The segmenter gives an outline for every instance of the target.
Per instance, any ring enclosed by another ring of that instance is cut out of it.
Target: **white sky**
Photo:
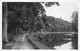
[[[45,10],[46,10],[46,15],[51,16],[53,16],[57,18],[60,18],[61,15],[61,19],[71,22],[71,18],[72,12],[78,10],[78,4],[76,0],[61,0],[63,1],[59,1],[60,5],[60,6],[55,5],[50,7],[48,7],[48,8],[43,5]]]

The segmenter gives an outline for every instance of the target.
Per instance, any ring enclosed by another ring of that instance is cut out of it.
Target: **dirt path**
[[[21,35],[14,44],[13,43],[12,49],[33,49],[33,47],[28,41],[26,37],[28,35],[26,34],[22,35]]]
[[[53,49],[49,47],[35,40],[34,40],[33,36],[28,36],[27,38],[34,44],[35,44],[37,48],[42,49]]]
[[[12,49],[34,49],[34,47],[32,46],[35,46],[40,49],[50,49],[50,48],[35,40],[34,40],[33,36],[25,34],[23,35],[22,35],[18,38],[14,44],[13,43]],[[32,42],[32,43],[31,44],[31,42]],[[34,44],[35,45],[33,45],[33,44]]]

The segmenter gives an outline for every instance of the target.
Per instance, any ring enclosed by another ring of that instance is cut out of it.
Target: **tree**
[[[78,32],[78,12],[76,11],[75,10],[72,14],[72,25],[73,31]]]
[[[45,4],[46,7],[50,7],[56,4],[58,6],[60,6],[59,2],[43,2],[41,3]],[[42,19],[45,25],[45,27],[46,29],[48,25],[49,28],[49,22],[48,24],[47,17],[49,17],[45,14],[43,14],[42,17]]]
[[[72,27],[73,31],[78,32],[78,11],[74,11],[72,14]],[[74,49],[78,49],[78,34],[74,34],[72,38],[72,43],[73,41],[72,45]]]
[[[33,31],[34,28],[36,28],[34,27],[34,23],[35,23],[35,18],[39,17],[38,15],[39,15],[39,13],[41,14],[46,11],[43,9],[43,6],[39,2],[28,2],[28,3],[21,3],[21,2],[20,3],[14,3],[12,2],[12,3],[8,3],[9,11],[10,13],[9,13],[9,20],[11,21],[9,22],[10,24],[9,25],[10,25],[14,23],[15,26],[14,27],[16,26],[15,30],[18,27],[21,27],[23,29],[27,27],[29,27],[29,29],[30,31]],[[12,23],[12,22],[14,22]],[[15,16],[14,16],[15,15]],[[28,26],[27,26],[28,25]]]
[[[4,41],[7,42],[8,42],[8,38],[7,35],[8,37],[7,33],[8,21],[7,23],[8,12],[7,3],[5,1],[3,4],[3,35],[2,33]]]
[[[9,11],[10,13],[9,13],[9,19],[10,21],[9,21],[9,25],[11,25],[11,26],[14,25],[11,29],[12,29],[13,27],[15,27],[14,29],[16,29],[17,27],[21,27],[22,29],[25,29],[26,27],[30,27],[28,28],[30,31],[33,31],[35,28],[34,24],[35,24],[35,18],[37,18],[37,17],[42,17],[43,18],[45,16],[45,11],[42,5],[41,5],[41,2],[28,2],[28,3],[25,2],[23,4],[22,2],[18,2],[18,3],[17,2],[10,2],[10,3],[8,3],[8,8],[9,8]],[[45,4],[46,6],[51,7],[49,5],[55,5],[51,3],[56,3],[56,2],[46,2],[46,4]],[[41,16],[39,16],[40,14]],[[14,22],[12,23],[12,22]],[[44,22],[44,21],[43,21]],[[13,24],[14,23],[14,24]],[[12,25],[11,25],[12,24]],[[28,26],[27,26],[28,25]]]
[[[52,7],[50,6],[57,4],[55,5],[60,6],[59,2],[41,2],[44,3],[46,7]]]

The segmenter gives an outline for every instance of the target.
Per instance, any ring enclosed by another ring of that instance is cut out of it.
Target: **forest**
[[[32,33],[36,33],[36,32],[77,32],[78,33],[78,11],[73,11],[71,18],[72,17],[72,22],[71,23],[67,21],[63,20],[59,18],[56,18],[52,16],[48,16],[45,14],[46,12],[45,9],[43,7],[42,4],[45,4],[46,7],[51,7],[52,5],[55,5],[55,4],[59,7],[60,5],[59,2],[4,2],[2,3],[2,43],[3,43],[3,49],[5,44],[6,45],[6,43],[15,42],[19,36],[25,34],[25,33],[29,33],[32,34]],[[37,35],[34,36],[37,38],[37,42],[39,40],[40,42],[44,44],[44,42],[46,42],[45,44],[47,44],[47,46],[51,47],[51,46],[53,46],[54,44],[53,45],[51,43],[56,43],[55,39],[56,39],[56,37],[59,38],[57,39],[57,42],[58,40],[61,41],[61,40],[59,40],[60,38],[64,37],[64,35],[61,36],[60,35],[47,35],[47,36],[43,36],[43,35],[41,35],[42,37],[39,37]],[[50,38],[51,39],[51,38],[55,38],[54,40],[52,40],[50,42],[47,42],[47,40],[49,41],[48,39]],[[52,42],[52,41],[55,41],[55,42]],[[78,38],[77,36],[76,38]],[[44,38],[46,39],[44,40]],[[42,41],[44,41],[42,42]],[[41,38],[41,39],[40,39]],[[50,43],[50,44],[49,43]],[[51,44],[51,45],[50,45]]]

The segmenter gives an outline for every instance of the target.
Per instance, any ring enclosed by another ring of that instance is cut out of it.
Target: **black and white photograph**
[[[24,50],[30,49],[28,50],[34,49],[34,50],[38,49],[38,50],[42,49],[49,50],[47,49],[56,50],[76,50],[80,49],[78,47],[78,36],[79,38],[78,33],[78,4],[77,0],[69,0],[57,1],[57,2],[53,0],[54,1],[43,2],[45,1],[41,2],[42,1],[36,2],[37,1],[33,2],[26,2],[28,1],[24,2],[2,2],[2,50],[6,49],[7,50],[17,50],[15,49],[19,50],[22,49],[20,50],[26,49]]]

